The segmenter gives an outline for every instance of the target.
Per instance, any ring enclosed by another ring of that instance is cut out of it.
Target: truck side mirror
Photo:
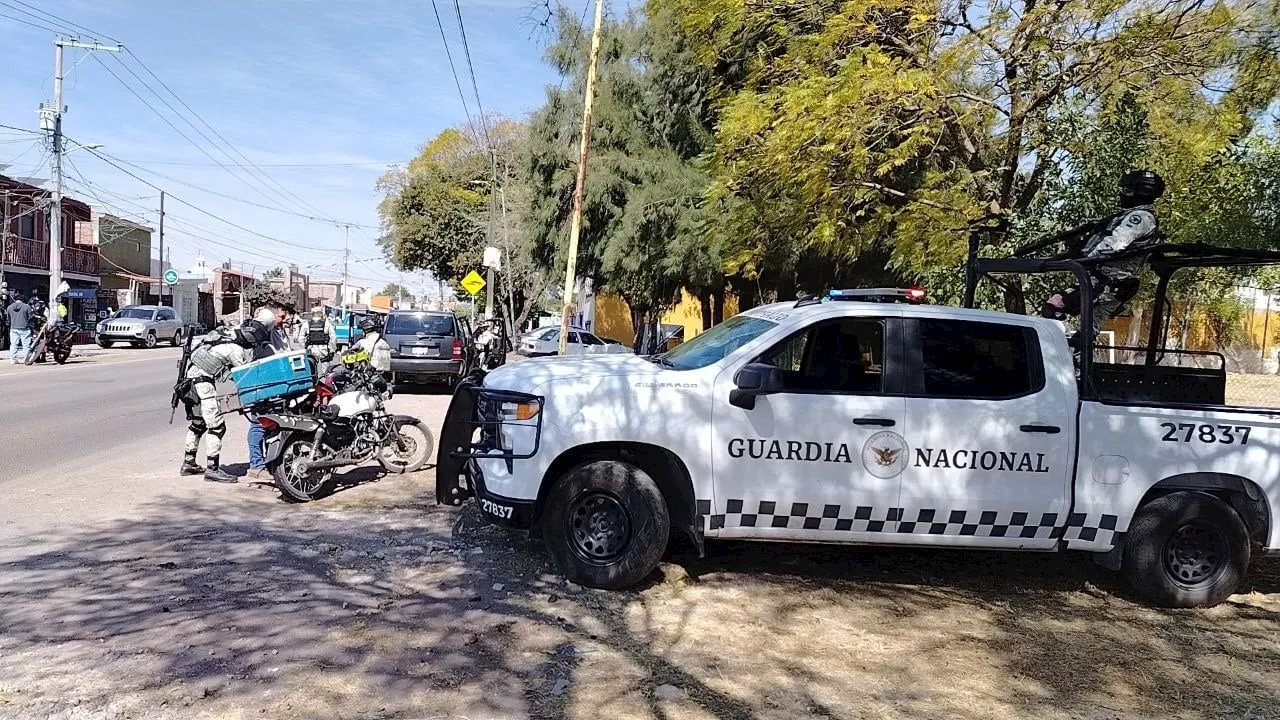
[[[784,388],[784,384],[781,371],[775,366],[764,363],[750,363],[739,370],[734,379],[736,388],[730,392],[729,400],[731,405],[749,410],[755,409],[757,396],[781,392]]]

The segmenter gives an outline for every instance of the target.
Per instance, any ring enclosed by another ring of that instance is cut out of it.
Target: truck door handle
[[[1021,425],[1020,430],[1024,432],[1031,433],[1056,434],[1061,433],[1061,428],[1057,426],[1034,424],[1029,424],[1025,425]]]
[[[872,417],[854,418],[853,423],[857,425],[891,427],[895,425],[894,419]]]

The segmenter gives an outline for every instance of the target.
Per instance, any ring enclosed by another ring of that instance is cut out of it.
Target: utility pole
[[[63,47],[119,52],[123,50],[123,45],[110,46],[94,43],[87,43],[55,37],[54,101],[52,109],[41,108],[42,125],[46,124],[44,119],[51,115],[48,129],[52,135],[53,185],[50,224],[50,258],[48,304],[51,319],[56,311],[58,290],[63,281],[61,265],[62,233],[62,220],[61,205],[63,180],[62,173],[63,140],[62,129],[63,99]]]
[[[346,299],[346,295],[349,278],[348,279],[349,267],[348,263],[349,259],[349,234],[350,226],[345,224],[344,247],[343,276],[342,288],[339,297],[339,305],[345,308],[347,306]]]
[[[583,210],[586,176],[596,75],[599,54],[603,8],[603,0],[595,0],[594,23],[587,73],[579,156],[573,200],[561,326],[559,345],[559,355],[566,355],[570,316],[573,308],[576,263]]]
[[[507,319],[508,337],[514,337],[516,333],[515,324],[515,316],[517,312],[515,307],[512,277],[512,269],[510,264],[509,243],[509,235],[506,216],[507,212],[504,187],[500,184],[498,189],[501,202],[503,242],[503,260],[506,270],[505,281],[508,297],[510,315]]]
[[[159,294],[160,298],[159,303],[161,306],[165,306],[165,288],[166,284],[163,277],[165,272],[164,261],[165,256],[164,251],[164,225],[165,213],[164,208],[165,192],[160,190],[159,229],[159,246],[160,268],[161,281],[159,285]]]
[[[11,221],[10,204],[10,191],[6,189],[3,195],[3,223],[0,227],[0,283],[4,283],[4,269],[8,243],[9,225]],[[7,303],[8,297],[0,297],[0,303]]]

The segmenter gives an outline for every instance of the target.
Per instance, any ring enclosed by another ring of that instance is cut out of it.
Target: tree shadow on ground
[[[867,715],[900,718],[1078,717],[1115,695],[1114,705],[1166,718],[1183,711],[1243,713],[1280,704],[1274,668],[1280,667],[1273,612],[1247,604],[1197,612],[1152,610],[1126,600],[1113,577],[1081,557],[716,543],[707,560],[683,559],[695,580],[662,580],[639,592],[599,592],[568,586],[551,571],[539,547],[481,523],[474,511],[438,508],[405,485],[394,506],[238,504],[206,497],[153,503],[142,518],[89,528],[53,544],[9,544],[0,552],[0,716],[42,718],[78,705],[106,716],[208,714],[231,717],[580,717],[853,718]],[[662,685],[677,687],[684,700],[667,699]]]

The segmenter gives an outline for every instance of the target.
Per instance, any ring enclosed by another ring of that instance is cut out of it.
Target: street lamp
[[[64,157],[69,154],[78,150],[88,150],[90,151],[100,149],[104,147],[104,145],[100,143],[92,144],[85,145],[79,144],[75,147],[62,153]]]

